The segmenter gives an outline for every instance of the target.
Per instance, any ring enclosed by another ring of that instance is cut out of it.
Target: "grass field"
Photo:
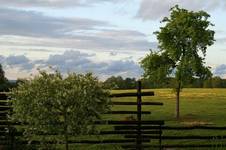
[[[197,126],[201,125],[210,126],[226,126],[226,116],[225,118],[226,110],[226,89],[185,89],[181,92],[180,109],[180,120],[175,120],[175,95],[172,89],[155,89],[151,90],[142,90],[145,91],[154,91],[156,96],[148,97],[143,97],[143,101],[150,101],[163,102],[164,106],[143,106],[143,110],[149,111],[153,114],[147,115],[143,115],[143,120],[165,120],[165,125],[174,126]],[[226,131],[221,131],[193,130],[191,131],[164,131],[162,135],[214,135],[212,136],[221,135],[226,135]],[[166,139],[162,144],[190,144],[199,143],[197,144],[206,143],[210,143],[215,140],[205,140],[199,141],[183,140],[177,141],[178,140],[173,140],[167,141]],[[104,115],[103,118],[113,120],[123,120],[129,115]],[[132,106],[113,106],[112,110],[134,110],[137,108]],[[92,145],[92,146],[79,147],[82,149],[118,149],[118,147],[100,147]],[[136,98],[114,98],[113,101],[136,101]],[[111,93],[118,93],[123,92],[134,91],[136,90],[115,90]],[[220,149],[220,147],[215,147],[213,142],[213,149]],[[108,129],[108,127],[103,127],[104,129]],[[225,140],[220,142],[225,143]],[[112,138],[112,136],[109,137]]]
[[[226,121],[225,117],[226,109],[226,89],[185,89],[181,92],[180,107],[180,114],[181,118],[179,121],[175,120],[175,95],[172,89],[155,89],[151,90],[142,90],[145,91],[154,91],[155,96],[147,97],[143,97],[141,101],[154,101],[161,102],[165,105],[161,106],[143,106],[143,110],[147,110],[152,112],[152,115],[147,115],[142,119],[154,119],[161,120],[159,119],[165,120],[166,125],[192,125],[196,124],[205,125],[211,125],[226,126]],[[116,110],[124,109],[128,110],[135,109],[130,106],[116,106],[111,109]],[[112,101],[136,101],[136,98],[116,98]],[[134,90],[114,90],[113,93],[125,92],[130,91]],[[113,115],[112,118],[116,118]]]
[[[151,115],[142,115],[142,120],[165,120],[165,126],[226,126],[226,89],[185,89],[181,92],[180,109],[180,120],[175,120],[175,95],[172,89],[153,89],[151,90],[142,90],[145,91],[154,91],[155,96],[142,97],[142,101],[149,102],[161,102],[165,105],[161,106],[143,106],[141,110],[147,111],[151,111]],[[178,131],[174,130],[164,130],[163,133],[164,136],[184,136],[188,135],[217,136],[221,136],[226,135],[226,131],[200,130],[195,129],[195,130]],[[226,143],[226,140],[222,140],[218,143],[219,145],[215,146],[214,139],[211,140],[163,140],[163,144],[208,144],[212,143],[214,147],[210,149],[213,150],[226,149],[219,146],[220,145]],[[81,150],[119,150],[119,147],[115,145],[74,145],[70,145],[70,149]],[[91,135],[93,136],[81,136],[76,138],[78,140],[87,139],[92,140],[115,139],[119,139],[123,136],[116,136],[110,135],[102,136]],[[128,115],[103,115],[103,119],[110,120],[126,120],[128,117]],[[113,106],[111,110],[136,110],[136,106]],[[137,98],[113,98],[112,101],[131,101],[135,102]],[[135,90],[115,90],[111,93],[119,93],[137,91]],[[114,128],[104,125],[97,127],[103,130],[111,130]],[[58,148],[61,147],[64,149],[62,145],[57,145]],[[156,143],[156,140],[152,140],[151,143]],[[72,137],[69,139],[76,139]],[[191,150],[195,150],[192,147]],[[136,116],[133,117],[136,118]]]

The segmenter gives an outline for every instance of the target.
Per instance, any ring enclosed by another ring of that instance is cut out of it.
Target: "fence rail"
[[[110,111],[104,114],[112,114],[110,115],[119,114],[126,114],[130,115],[133,114],[138,117],[133,120],[124,121],[110,120],[103,120],[95,121],[94,125],[107,125],[113,127],[113,130],[107,131],[100,131],[97,135],[103,136],[108,135],[121,135],[122,139],[115,139],[93,140],[77,140],[69,141],[70,144],[119,144],[119,145],[123,144],[122,146],[129,143],[135,147],[139,150],[143,149],[143,143],[150,143],[150,138],[142,138],[143,135],[158,135],[159,138],[161,138],[162,130],[161,132],[161,127],[164,123],[164,121],[152,120],[142,120],[142,114],[151,114],[151,111],[142,111],[142,105],[155,105],[160,106],[164,104],[157,102],[142,102],[141,98],[144,96],[154,96],[154,92],[141,92],[141,83],[139,80],[136,93],[126,92],[128,93],[115,93],[110,95],[111,98],[133,97],[137,97],[137,102],[133,102],[113,101],[111,105],[133,106],[137,106],[136,111],[128,111],[122,110],[114,111]],[[18,136],[22,136],[24,132],[13,130],[15,125],[24,125],[27,123],[14,122],[8,121],[7,116],[12,112],[12,108],[10,100],[6,101],[7,96],[4,92],[4,94],[0,94],[0,99],[5,101],[0,101],[0,130],[1,138],[5,137],[5,140],[0,140],[4,142],[8,145],[13,149],[14,148],[13,143],[14,139]],[[130,126],[132,125],[137,127],[136,130],[118,130],[115,128],[119,125]],[[144,125],[154,125],[156,126],[155,130],[148,131],[148,130],[143,131],[139,128]],[[38,135],[56,135],[56,133],[35,133]],[[126,135],[137,135],[133,138],[126,138]],[[40,141],[33,141],[29,144],[40,144]],[[19,141],[19,144],[27,144],[28,141],[22,141]],[[56,144],[54,141],[47,141],[48,144]],[[161,150],[161,139],[159,139],[159,147]],[[61,143],[63,142],[58,142],[58,144]]]
[[[82,140],[70,140],[69,143],[72,144],[79,144],[77,145],[90,144],[107,145],[109,144],[118,145],[125,149],[139,149],[137,150],[154,148],[155,149],[178,148],[183,149],[190,148],[213,148],[218,146],[224,148],[222,147],[226,147],[225,141],[221,142],[221,141],[226,139],[226,135],[171,135],[171,133],[163,134],[166,132],[171,131],[175,132],[176,131],[183,132],[187,131],[200,130],[226,131],[226,126],[221,127],[217,126],[191,126],[187,127],[181,126],[170,126],[164,125],[164,120],[142,120],[142,114],[151,114],[151,111],[142,111],[142,106],[151,106],[149,105],[158,106],[162,106],[164,103],[156,102],[142,102],[142,96],[154,96],[154,92],[141,92],[141,86],[138,81],[138,86],[137,93],[123,93],[111,94],[110,98],[131,97],[137,97],[137,102],[133,102],[113,101],[112,104],[118,106],[120,105],[125,106],[137,106],[136,110],[126,111],[127,110],[110,111],[105,114],[116,115],[120,114],[127,115],[136,115],[135,120],[103,120],[95,121],[95,125],[105,125],[110,126],[113,130],[100,131],[99,133],[95,133],[90,136],[97,135],[104,136],[113,135],[118,135],[121,137],[117,139],[107,139],[97,140],[99,139],[90,140],[86,139]],[[14,122],[7,120],[8,116],[12,113],[12,108],[10,100],[7,100],[7,93],[0,93],[0,150],[2,145],[8,145],[10,149],[15,149],[15,145],[14,142],[17,137],[23,136],[23,132],[16,130],[15,126],[26,125],[26,123]],[[59,135],[56,133],[35,133],[40,136],[53,135]],[[46,143],[51,144],[63,144],[63,142],[57,141],[46,141]],[[16,142],[21,145],[29,143],[25,140],[21,140]],[[166,143],[165,141],[177,141],[183,144],[170,144],[170,142]],[[39,145],[41,141],[35,140],[29,144]],[[194,141],[211,141],[211,143],[197,143]],[[179,141],[187,140],[195,143],[184,143]],[[149,141],[153,141],[153,140],[157,141],[153,144]]]

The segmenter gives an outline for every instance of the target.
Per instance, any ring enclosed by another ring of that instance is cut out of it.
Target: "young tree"
[[[65,149],[68,150],[69,135],[77,135],[84,134],[88,132],[92,129],[94,129],[90,126],[96,119],[100,119],[100,114],[108,110],[109,106],[109,92],[102,89],[96,77],[94,77],[89,73],[84,75],[80,74],[71,73],[65,78],[58,72],[51,74],[44,72],[40,72],[40,75],[28,80],[25,80],[14,89],[13,88],[11,97],[13,101],[13,111],[14,113],[13,118],[23,123],[29,123],[26,126],[25,133],[33,133],[37,132],[50,133],[56,133],[64,136]]]
[[[182,88],[185,83],[190,81],[194,77],[203,80],[211,76],[211,73],[208,67],[205,66],[204,58],[205,58],[207,47],[214,43],[214,31],[208,28],[214,25],[207,19],[211,16],[207,13],[202,11],[195,12],[180,8],[177,5],[169,10],[171,13],[169,17],[165,17],[161,22],[164,23],[164,27],[160,27],[160,31],[155,32],[156,35],[159,42],[159,52],[152,52],[144,58],[141,62],[141,66],[144,70],[144,76],[148,77],[152,80],[157,81],[160,83],[165,81],[169,76],[174,76],[176,82],[174,86],[176,93],[176,118],[179,119],[179,105],[180,93]]]

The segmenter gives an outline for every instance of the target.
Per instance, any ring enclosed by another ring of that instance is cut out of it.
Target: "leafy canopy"
[[[185,82],[188,82],[194,77],[205,79],[211,76],[211,73],[208,67],[205,66],[204,57],[205,59],[207,47],[212,45],[214,42],[214,31],[208,28],[214,25],[207,19],[211,16],[203,11],[193,12],[195,11],[189,11],[185,9],[179,8],[176,4],[176,6],[170,9],[171,13],[169,17],[165,17],[161,22],[164,23],[164,27],[160,27],[160,31],[155,32],[156,35],[159,42],[159,52],[152,52],[144,58],[141,62],[141,66],[144,70],[144,75],[154,81],[159,82],[165,82],[169,76],[175,76],[177,83],[176,85],[180,84],[181,87]]]
[[[12,90],[13,109],[14,113],[13,117],[19,121],[28,123],[28,126],[25,127],[28,132],[36,132],[34,131],[43,132],[52,132],[57,133],[62,135],[73,134],[75,135],[84,134],[91,130],[90,124],[96,119],[100,118],[100,114],[108,110],[109,108],[109,91],[103,90],[97,78],[90,73],[84,75],[80,74],[70,73],[65,79],[57,70],[54,74],[49,74],[43,71],[41,71],[39,76],[36,76],[32,79],[26,80],[20,84],[18,87]]]

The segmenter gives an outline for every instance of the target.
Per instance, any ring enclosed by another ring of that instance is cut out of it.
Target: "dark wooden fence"
[[[97,125],[102,125],[109,126],[113,127],[113,130],[101,131],[97,134],[101,136],[110,135],[120,135],[121,139],[115,139],[93,140],[89,140],[69,141],[70,144],[117,144],[127,149],[136,149],[140,150],[144,148],[144,145],[149,143],[150,139],[148,136],[155,136],[159,141],[157,146],[161,149],[161,144],[162,126],[165,122],[161,120],[142,120],[142,115],[147,114],[151,114],[151,111],[142,111],[142,107],[143,105],[147,106],[152,105],[163,105],[162,103],[156,102],[142,102],[142,96],[154,96],[154,92],[141,92],[141,83],[139,80],[137,87],[137,93],[121,93],[111,94],[110,97],[112,98],[133,97],[137,97],[137,102],[115,101],[111,102],[114,106],[118,106],[118,105],[127,107],[132,106],[136,106],[136,110],[132,111],[127,111],[123,110],[113,111],[108,112],[107,114],[116,115],[136,115],[136,118],[128,118],[128,120],[103,120],[94,122]],[[16,136],[21,136],[23,133],[17,131],[14,127],[16,125],[20,125],[20,123],[12,122],[7,121],[7,116],[11,114],[11,109],[12,111],[10,100],[6,101],[7,95],[3,93],[0,96],[1,101],[0,102],[0,126],[1,140],[0,145],[8,145],[11,149],[15,148],[14,140]],[[151,128],[150,129],[142,130],[142,126],[147,125]],[[32,141],[33,144],[38,144],[40,141]],[[26,141],[23,141],[19,144],[26,144]],[[49,143],[55,143],[50,141],[49,141]]]
[[[177,148],[191,148],[199,148],[208,149],[216,147],[226,148],[226,142],[225,144],[226,135],[216,135],[212,136],[204,135],[185,135],[183,136],[179,135],[163,134],[166,132],[188,132],[194,130],[201,130],[226,131],[226,127],[206,126],[179,127],[172,126],[168,126],[164,125],[164,121],[160,120],[143,120],[141,115],[151,114],[151,111],[142,111],[142,106],[156,105],[160,106],[164,104],[157,102],[142,102],[142,96],[154,96],[154,92],[141,92],[141,84],[142,83],[138,82],[137,91],[136,93],[124,93],[112,94],[111,97],[115,99],[125,97],[137,97],[137,102],[113,101],[113,105],[117,106],[119,105],[128,107],[132,106],[136,106],[136,111],[129,111],[125,110],[111,111],[106,114],[115,115],[123,115],[127,114],[132,115],[137,117],[130,119],[132,120],[106,120],[96,121],[95,124],[98,125],[110,126],[113,127],[113,130],[101,130],[98,136],[117,135],[121,138],[113,139],[93,140],[70,140],[69,143],[78,145],[89,144],[107,145],[109,144],[118,145],[126,149],[154,149]],[[9,114],[11,116],[12,110],[10,100],[6,100],[8,96],[4,93],[0,93],[0,149],[2,149],[2,146],[7,146],[8,149],[16,149],[15,143],[15,139],[20,136],[22,136],[22,132],[18,132],[14,127],[21,124],[17,122],[11,122],[7,120]],[[27,144],[27,141],[24,140],[19,142],[19,144]],[[40,141],[32,141],[32,144],[40,144]],[[49,144],[56,144],[54,141],[48,141]],[[192,144],[183,143],[184,140],[188,141]],[[202,141],[207,141],[206,143],[200,144]],[[176,142],[175,141],[181,144],[171,144]],[[155,141],[154,144],[149,141]],[[39,135],[47,135],[41,133]],[[199,144],[195,141],[201,142]],[[169,141],[173,141],[172,143]],[[63,143],[56,143],[61,144]]]
[[[145,148],[145,144],[151,143],[150,142],[151,138],[147,137],[150,136],[155,136],[159,143],[160,144],[156,145],[159,149],[161,149],[161,145],[162,127],[164,125],[164,121],[160,120],[143,120],[142,117],[143,114],[151,114],[151,112],[149,111],[142,111],[142,106],[153,105],[163,105],[162,103],[158,102],[142,102],[142,97],[145,96],[154,96],[154,92],[142,92],[141,89],[141,83],[139,80],[137,84],[137,92],[135,93],[129,93],[113,94],[110,96],[114,98],[131,97],[137,97],[137,102],[113,102],[113,105],[123,105],[128,107],[129,106],[136,106],[136,111],[119,111],[111,113],[114,114],[136,114],[136,118],[134,120],[122,121],[108,121],[108,125],[113,125],[114,129],[113,131],[109,131],[106,133],[113,134],[122,134],[124,138],[120,140],[119,144],[124,148],[127,149],[135,149],[140,150]],[[149,126],[150,128],[146,130],[142,130],[141,126]],[[129,143],[129,140],[133,140],[131,141]]]

